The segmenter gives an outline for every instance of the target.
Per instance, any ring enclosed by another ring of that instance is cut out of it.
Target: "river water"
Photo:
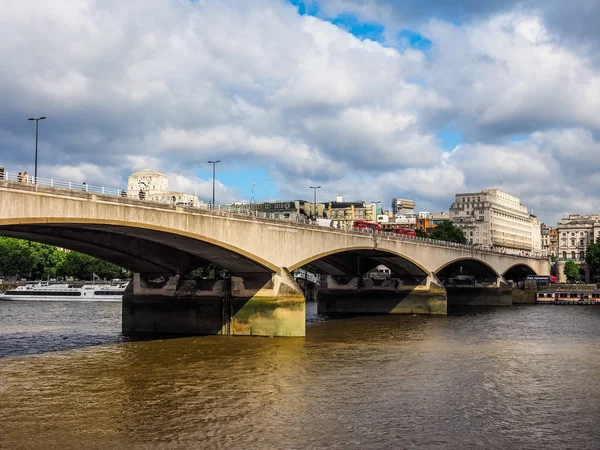
[[[309,304],[306,338],[198,337],[130,342],[120,334],[120,303],[68,303],[0,302],[0,448],[5,449],[305,449],[600,449],[600,308],[591,306],[534,306],[456,311],[447,317],[409,316],[376,316],[333,319],[317,315],[313,304]]]

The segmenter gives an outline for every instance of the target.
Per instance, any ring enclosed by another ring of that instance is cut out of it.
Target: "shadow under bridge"
[[[317,300],[319,313],[330,314],[403,314],[410,313],[433,314],[446,314],[446,302],[444,290],[425,268],[404,256],[383,250],[369,248],[347,250],[318,255],[311,260],[298,263],[299,267],[325,275],[324,279],[316,288],[315,296]]]

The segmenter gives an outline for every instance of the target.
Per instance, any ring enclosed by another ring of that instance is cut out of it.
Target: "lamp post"
[[[215,205],[215,179],[216,165],[217,163],[221,163],[221,160],[218,160],[214,161],[208,161],[206,162],[213,165],[213,170],[212,189],[212,204],[211,209],[214,209]]]
[[[36,118],[30,118],[27,120],[31,121],[35,121],[36,123],[36,131],[35,152],[35,156],[34,175],[34,184],[37,184],[37,176],[38,154],[38,137],[39,125],[39,121],[42,120],[46,119],[45,115],[44,117]]]
[[[317,205],[317,189],[321,188],[321,186],[310,186],[309,188],[313,189],[314,191],[314,208],[315,220],[318,216]]]

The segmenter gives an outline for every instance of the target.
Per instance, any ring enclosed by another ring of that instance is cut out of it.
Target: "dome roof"
[[[130,177],[136,177],[147,176],[145,177],[152,176],[160,176],[165,177],[167,176],[155,170],[151,169],[145,169],[131,174]]]

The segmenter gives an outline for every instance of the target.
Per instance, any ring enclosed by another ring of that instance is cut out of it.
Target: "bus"
[[[396,227],[391,231],[396,235],[411,237],[416,237],[416,233],[415,230],[409,228],[403,227]]]
[[[362,220],[355,220],[352,227],[354,231],[360,231],[377,232],[381,232],[381,227],[379,224]]]

